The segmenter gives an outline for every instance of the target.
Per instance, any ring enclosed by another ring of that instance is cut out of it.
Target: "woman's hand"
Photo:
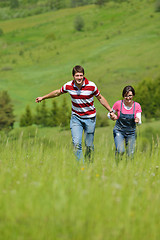
[[[139,118],[137,117],[135,117],[135,123],[139,123]]]
[[[113,112],[110,113],[110,117],[113,121],[117,120],[117,115]]]

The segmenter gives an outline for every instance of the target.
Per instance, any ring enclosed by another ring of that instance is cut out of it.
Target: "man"
[[[37,103],[45,99],[57,97],[65,93],[69,92],[71,97],[72,105],[72,114],[70,124],[71,131],[74,148],[76,157],[78,161],[82,159],[84,161],[83,157],[82,148],[82,135],[84,129],[85,139],[85,144],[86,148],[85,157],[92,161],[93,157],[94,145],[93,146],[95,128],[96,122],[96,110],[94,106],[94,102],[93,97],[95,96],[99,101],[110,113],[112,115],[113,112],[107,101],[100,93],[96,85],[92,82],[87,80],[84,76],[84,70],[82,66],[77,65],[73,68],[72,73],[74,80],[70,81],[63,85],[61,89],[55,90],[48,94],[42,97],[37,97],[36,100]]]

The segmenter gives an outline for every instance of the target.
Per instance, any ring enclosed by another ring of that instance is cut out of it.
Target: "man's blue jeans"
[[[85,157],[89,159],[89,161],[92,161],[93,156],[94,146],[93,142],[94,140],[94,136],[96,121],[96,117],[92,118],[81,118],[76,115],[72,115],[71,118],[70,125],[72,137],[73,147],[74,145],[74,150],[77,160],[84,160],[82,149],[82,137],[83,131],[84,129],[85,140],[85,144],[86,148]]]
[[[113,132],[115,145],[116,147],[116,154],[121,154],[121,155],[125,152],[125,148],[124,143],[125,143],[127,150],[127,154],[129,157],[133,157],[133,156],[135,149],[136,134],[135,133],[131,134],[127,134],[123,132],[116,129],[114,129]]]

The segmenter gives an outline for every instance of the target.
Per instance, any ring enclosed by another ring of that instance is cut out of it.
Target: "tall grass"
[[[159,218],[160,211],[159,206],[160,191],[159,166],[160,147],[158,142],[152,151],[143,151],[138,146],[134,161],[125,162],[125,157],[118,166],[115,164],[113,139],[110,136],[112,130],[108,128],[96,129],[95,142],[95,160],[93,164],[78,164],[76,161],[72,152],[72,145],[69,131],[50,130],[48,136],[46,129],[38,130],[33,128],[28,132],[23,130],[12,134],[8,137],[3,136],[0,140],[0,207],[0,239],[73,239],[93,239],[97,240],[106,239],[134,239],[151,239],[155,240],[159,238],[160,229]]]

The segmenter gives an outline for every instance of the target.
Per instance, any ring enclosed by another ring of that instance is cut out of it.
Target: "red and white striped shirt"
[[[82,118],[91,118],[96,116],[96,110],[94,106],[94,102],[93,97],[96,96],[96,97],[99,96],[100,93],[97,87],[94,82],[89,81],[85,78],[82,86],[80,90],[76,85],[75,86],[74,80],[70,81],[63,85],[61,89],[61,93],[65,93],[69,92],[69,93],[71,97],[72,105],[72,114],[75,114]]]

